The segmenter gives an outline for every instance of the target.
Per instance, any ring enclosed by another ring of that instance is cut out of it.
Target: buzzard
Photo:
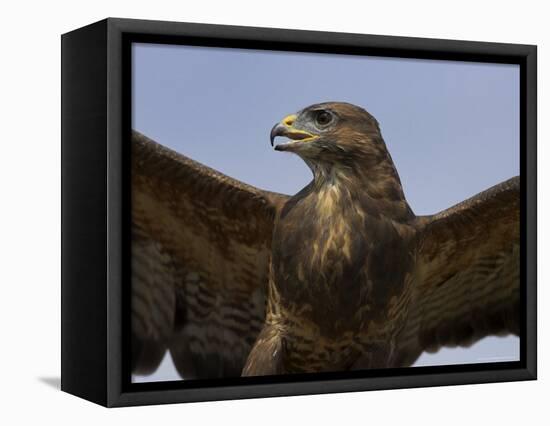
[[[519,334],[519,177],[512,178],[433,216],[416,216],[407,202],[398,175],[375,118],[360,107],[346,103],[330,102],[313,105],[285,118],[271,130],[271,144],[285,136],[285,142],[275,144],[275,150],[292,152],[300,156],[313,172],[313,180],[293,197],[258,189],[224,175],[160,145],[134,130],[132,139],[132,370],[139,375],[154,372],[168,349],[180,376],[186,379],[262,375],[410,366],[423,351],[436,351],[443,346],[467,346],[488,335]]]

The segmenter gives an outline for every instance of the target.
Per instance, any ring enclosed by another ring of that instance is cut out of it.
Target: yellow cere
[[[302,135],[306,137],[297,139],[301,142],[305,142],[313,140],[318,138],[319,136],[306,131],[294,128],[293,125],[296,120],[297,116],[296,114],[290,114],[282,119],[281,123],[288,128],[290,132],[289,136],[294,135]]]
[[[283,118],[282,122],[285,126],[290,127],[292,126],[295,121],[297,117],[296,114],[290,114],[292,115],[287,115],[287,116]]]

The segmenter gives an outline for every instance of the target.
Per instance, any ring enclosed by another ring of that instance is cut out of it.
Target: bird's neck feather
[[[414,216],[406,200],[398,174],[389,155],[375,163],[371,160],[351,162],[345,164],[334,162],[307,162],[315,177],[311,185],[312,194],[330,194],[331,190],[345,196],[337,198],[343,202],[367,202],[371,205],[376,206],[380,213],[398,220],[408,220]]]

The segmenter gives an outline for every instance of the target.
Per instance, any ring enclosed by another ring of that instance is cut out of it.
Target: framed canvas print
[[[115,406],[536,379],[536,46],[117,19],[107,19],[62,36],[62,390],[107,406]]]

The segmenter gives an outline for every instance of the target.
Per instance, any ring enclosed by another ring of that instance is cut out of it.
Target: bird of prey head
[[[300,156],[313,172],[315,185],[320,186],[324,183],[347,182],[348,188],[356,187],[355,183],[362,182],[362,187],[375,199],[380,199],[386,214],[401,217],[409,217],[412,212],[405,199],[398,173],[381,134],[377,120],[363,108],[344,102],[326,102],[309,106],[296,113],[287,116],[272,128],[270,138],[272,146],[278,136],[290,139],[286,142],[275,144],[275,150],[292,152]]]
[[[386,156],[386,148],[382,139],[379,126],[377,120],[363,108],[345,102],[327,102],[312,105],[294,114],[288,115],[273,127],[270,137],[272,146],[277,136],[287,137],[289,141],[276,144],[274,150],[294,152],[304,159],[308,165],[321,163],[326,164],[351,164],[355,161],[360,160],[375,163]]]

